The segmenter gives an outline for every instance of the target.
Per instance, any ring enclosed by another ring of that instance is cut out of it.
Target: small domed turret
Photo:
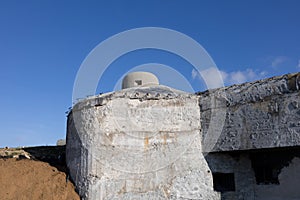
[[[144,86],[159,85],[159,81],[157,77],[153,74],[148,72],[133,72],[128,74],[123,78],[122,85],[122,89],[130,88],[135,87]]]

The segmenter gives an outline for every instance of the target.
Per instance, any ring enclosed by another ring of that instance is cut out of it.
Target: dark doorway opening
[[[234,173],[213,173],[213,178],[214,190],[220,192],[236,191],[235,190],[235,184]]]

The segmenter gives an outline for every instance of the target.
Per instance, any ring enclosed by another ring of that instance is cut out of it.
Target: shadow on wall
[[[41,146],[39,147],[29,147],[23,148],[23,150],[29,153],[34,159],[45,162],[49,163],[52,166],[56,167],[58,170],[66,173],[67,172],[65,156],[65,146]]]
[[[299,170],[300,168],[300,158],[296,157],[290,162],[290,164],[286,167],[284,167],[278,177],[279,183],[279,185],[269,184],[271,185],[257,185],[256,188],[256,198],[254,199],[261,200],[284,200],[282,199],[289,200],[299,200],[300,194],[299,186],[300,176]]]

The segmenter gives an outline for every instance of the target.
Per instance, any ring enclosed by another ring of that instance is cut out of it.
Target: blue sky
[[[129,29],[143,27],[162,27],[172,29],[183,33],[193,38],[205,48],[220,69],[226,85],[232,84],[300,71],[300,1],[295,0],[275,1],[268,0],[262,1],[173,1],[169,0],[161,1],[155,0],[147,1],[34,1],[0,1],[0,84],[1,94],[0,103],[1,107],[0,122],[0,147],[11,146],[51,145],[56,143],[56,139],[65,138],[66,120],[65,112],[72,104],[72,90],[77,71],[85,58],[98,44],[113,35]],[[157,50],[142,50],[122,56],[111,65],[104,74],[99,83],[97,92],[107,92],[112,90],[121,76],[133,67],[148,63],[159,63],[172,67],[185,76],[190,82],[195,90],[202,90],[206,87],[190,65],[175,55]]]

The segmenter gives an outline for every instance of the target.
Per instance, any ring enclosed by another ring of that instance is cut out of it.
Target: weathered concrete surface
[[[78,103],[74,106],[68,118],[67,143],[66,149],[67,157],[67,165],[70,171],[70,175],[83,199],[196,199],[211,200],[220,199],[219,193],[213,191],[212,175],[201,151],[200,120],[200,110],[197,96],[178,91],[162,86],[131,88],[116,92],[89,98]]]
[[[229,154],[223,153],[212,153],[205,156],[210,168],[213,173],[234,173],[235,191],[225,192],[221,194],[222,200],[255,200],[254,196],[255,194],[255,186],[256,184],[254,172],[251,166],[251,162],[247,153],[242,153],[234,155],[234,156]]]
[[[212,173],[234,173],[235,191],[226,191],[221,193],[221,200],[296,200],[300,199],[299,181],[300,179],[299,171],[300,167],[300,148],[293,147],[295,148],[288,148],[266,149],[249,151],[219,152],[210,153],[205,156]],[[255,174],[253,167],[253,158],[257,159],[257,157],[261,157],[255,162],[260,162],[260,170],[264,172],[265,175],[272,173],[274,175],[278,172],[278,184],[271,183],[257,182],[256,176],[262,176],[259,178],[264,178],[262,174]],[[269,168],[271,166],[274,168]]]
[[[300,146],[300,73],[295,74],[291,74],[239,85],[234,85],[229,87],[198,93],[200,103],[201,119],[201,124],[203,131],[203,140],[206,137],[209,126],[218,125],[223,122],[216,120],[211,122],[211,112],[222,112],[227,108],[226,118],[222,132],[215,146],[212,151],[226,151],[281,147],[296,146]]]
[[[157,77],[153,74],[149,72],[131,72],[124,77],[122,83],[122,89],[123,89],[140,86],[148,86],[159,85],[159,81]]]
[[[296,200],[300,199],[300,194],[299,185],[300,175],[299,171],[300,167],[300,158],[295,157],[290,163],[289,166],[285,167],[281,172],[279,175],[279,180],[280,184],[278,185],[256,185],[255,190],[256,198],[254,199],[259,200]]]

